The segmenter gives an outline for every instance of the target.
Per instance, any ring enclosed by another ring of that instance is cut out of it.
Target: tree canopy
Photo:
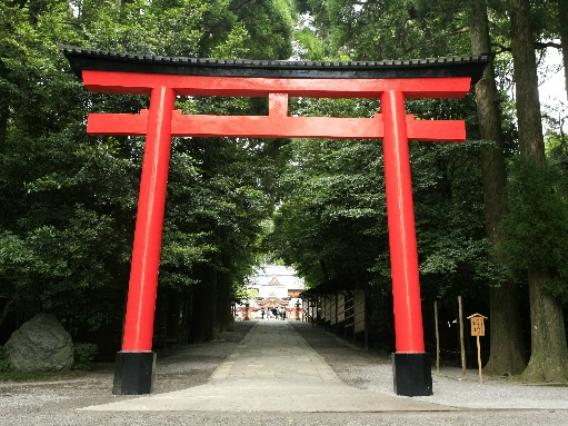
[[[336,60],[375,60],[464,55],[471,54],[471,2],[442,0],[211,0],[5,0],[0,2],[0,287],[0,336],[4,339],[17,325],[38,311],[56,312],[77,339],[102,341],[101,332],[117,346],[127,285],[144,139],[136,137],[90,137],[85,134],[85,116],[91,111],[136,112],[148,106],[146,97],[86,94],[60,51],[63,44],[120,52],[189,57]],[[392,315],[380,314],[390,302],[390,274],[382,150],[379,142],[335,140],[257,140],[249,138],[174,138],[172,149],[161,265],[157,321],[171,331],[157,331],[157,339],[166,342],[172,333],[182,341],[206,339],[229,321],[227,308],[259,256],[293,264],[312,286],[366,289],[370,297],[372,327],[389,330]],[[479,3],[488,16],[488,31],[494,71],[499,138],[486,138],[473,94],[462,100],[425,100],[408,102],[408,109],[422,119],[466,119],[469,140],[464,144],[410,144],[423,302],[442,299],[442,309],[452,315],[454,295],[464,295],[472,306],[487,310],[489,289],[511,283],[527,299],[528,272],[534,262],[549,273],[544,291],[565,309],[568,296],[564,259],[567,255],[566,138],[561,107],[552,113],[544,136],[546,157],[538,167],[521,156],[518,109],[512,91],[519,65],[508,19],[516,3],[492,0]],[[564,0],[530,3],[530,43],[539,61],[546,61],[547,50],[562,47],[567,39],[562,22],[566,7]],[[482,178],[493,163],[487,163],[487,149],[499,149],[508,175],[502,234],[489,236],[486,216],[488,192]],[[302,116],[371,116],[381,108],[377,100],[291,98],[290,113]],[[180,97],[175,105],[187,113],[266,114],[265,99]],[[392,349],[392,334],[378,337],[377,346]]]

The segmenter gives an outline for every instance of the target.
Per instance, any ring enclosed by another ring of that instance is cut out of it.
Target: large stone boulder
[[[15,370],[24,371],[49,370],[60,370],[72,367],[73,361],[73,346],[71,336],[63,327],[56,317],[50,314],[38,314],[14,332],[4,346],[10,363]]]

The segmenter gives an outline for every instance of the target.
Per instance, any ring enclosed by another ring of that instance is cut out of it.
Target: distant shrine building
[[[263,309],[265,313],[265,318],[268,318],[268,311],[275,309],[280,312],[284,311],[287,319],[299,320],[303,318],[303,313],[302,300],[300,296],[305,287],[304,281],[292,267],[268,264],[261,266],[255,269],[252,275],[246,278],[245,285],[248,294],[248,298],[237,301],[236,311],[238,316],[242,319],[248,318],[251,319],[261,319]]]

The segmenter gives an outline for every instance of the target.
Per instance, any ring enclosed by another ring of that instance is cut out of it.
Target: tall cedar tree
[[[533,34],[531,28],[531,12],[529,0],[509,0],[509,7],[511,26],[512,51],[514,63],[514,77],[516,84],[516,104],[519,132],[520,154],[532,160],[536,167],[543,166],[545,161],[545,154],[538,91],[538,81]],[[568,380],[568,354],[562,306],[546,292],[546,286],[552,277],[550,271],[538,264],[533,263],[528,269],[531,322],[531,356],[527,367],[523,373],[523,379],[530,381],[543,381],[554,382]]]
[[[503,136],[501,128],[501,117],[498,96],[492,63],[485,70],[481,80],[476,84],[475,91],[479,123],[480,138],[484,141],[480,154],[487,238],[494,245],[498,245],[503,239],[503,221],[505,214],[506,167],[503,152]],[[490,357],[485,367],[487,373],[500,375],[521,373],[526,364],[524,357],[524,346],[521,326],[518,287],[510,278],[489,288],[491,329],[490,339]],[[470,17],[470,32],[472,55],[488,54],[491,50],[486,0],[475,0],[471,2]]]

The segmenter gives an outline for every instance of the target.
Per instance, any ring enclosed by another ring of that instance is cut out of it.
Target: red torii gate
[[[471,84],[479,79],[487,61],[487,57],[402,61],[337,63],[273,61],[220,61],[200,59],[121,55],[77,48],[65,48],[64,53],[88,90],[100,92],[150,95],[150,107],[135,114],[90,113],[88,117],[87,132],[94,135],[146,135],[122,347],[118,354],[113,394],[143,394],[151,391],[154,356],[152,349],[153,328],[170,151],[171,137],[199,137],[228,136],[283,138],[316,138],[383,139],[384,160],[396,342],[393,358],[394,389],[398,395],[432,395],[431,365],[424,344],[408,140],[437,141],[465,141],[465,123],[460,120],[418,120],[406,113],[405,100],[421,98],[458,98],[467,95]],[[350,98],[380,99],[381,112],[370,118],[295,117],[288,116],[289,96],[300,97]],[[196,96],[233,96],[268,97],[269,111],[267,116],[184,115],[173,106],[177,95]]]

